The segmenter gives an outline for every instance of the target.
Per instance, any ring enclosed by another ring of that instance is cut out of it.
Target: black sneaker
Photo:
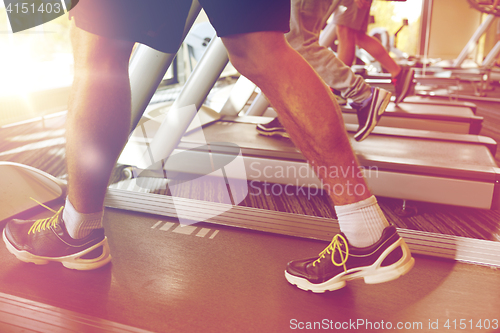
[[[256,128],[259,134],[266,136],[275,136],[287,138],[290,138],[284,127],[282,125],[277,117],[270,122],[266,124],[259,124]],[[347,100],[341,96],[340,91],[330,88],[334,95],[338,104],[344,107],[347,103]]]
[[[400,73],[396,77],[392,79],[392,82],[395,87],[395,93],[396,97],[395,102],[396,104],[401,103],[411,90],[414,83],[414,69],[410,67],[402,66]]]
[[[53,217],[44,219],[27,221],[14,219],[8,222],[3,232],[3,238],[8,250],[20,260],[24,262],[30,262],[39,265],[48,263],[51,261],[61,262],[67,268],[79,270],[89,270],[96,269],[110,262],[111,258],[109,247],[103,228],[93,230],[91,234],[84,238],[80,239],[74,239],[70,237],[61,218],[63,207],[60,208]]]
[[[303,290],[310,290],[316,293],[338,290],[346,285],[346,281],[358,278],[364,278],[365,283],[372,284],[387,282],[396,279],[410,271],[414,264],[414,260],[411,256],[410,250],[402,238],[398,235],[394,226],[388,226],[384,231],[380,240],[371,246],[364,248],[359,248],[349,245],[343,234],[336,235],[328,247],[319,254],[319,258],[313,258],[288,262],[285,274],[286,279],[292,284]]]
[[[259,124],[256,128],[259,134],[266,136],[277,136],[286,138],[290,138],[288,134],[283,126],[280,122],[278,118],[276,116],[271,122],[264,124]]]
[[[388,104],[390,101],[391,93],[381,88],[375,88],[371,87],[372,94],[368,99],[361,103],[350,103],[351,107],[357,110],[358,123],[359,125],[358,130],[355,134],[354,137],[356,141],[362,141],[372,132],[386,109]]]

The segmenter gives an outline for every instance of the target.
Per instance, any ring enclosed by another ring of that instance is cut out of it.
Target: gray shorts
[[[366,32],[368,27],[369,21],[371,4],[367,8],[361,9],[355,4],[354,0],[342,0],[334,15],[334,23],[338,25],[345,26],[352,29],[357,31]]]

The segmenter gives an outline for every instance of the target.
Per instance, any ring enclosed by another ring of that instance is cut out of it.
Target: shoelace
[[[45,205],[36,200],[37,199],[29,198],[36,202],[40,205],[56,214],[48,218],[36,220],[33,225],[29,228],[28,234],[37,232],[39,232],[57,224],[59,217],[62,212],[64,208],[64,206],[60,207],[58,211],[56,211]]]
[[[349,251],[347,241],[341,234],[336,234],[329,245],[319,254],[319,258],[313,262],[313,267],[317,263],[319,263],[321,259],[325,258],[326,254],[330,254],[332,263],[336,266],[343,266],[345,271],[347,271],[345,264],[347,261],[349,255]],[[339,263],[336,262],[334,256],[336,251],[338,251],[341,258],[341,262]],[[345,259],[344,254],[342,250],[342,245],[340,241],[341,240],[345,247]]]

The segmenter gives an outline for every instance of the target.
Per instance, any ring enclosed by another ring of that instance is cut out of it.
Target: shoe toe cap
[[[9,221],[5,227],[5,235],[8,241],[15,247],[20,250],[24,249],[26,242],[28,234],[29,229],[34,221],[30,221],[18,220],[14,219],[14,220]]]
[[[312,264],[316,258],[309,258],[311,259],[307,259],[291,261],[287,264],[286,271],[290,274],[299,277],[310,279],[313,277],[315,268]]]

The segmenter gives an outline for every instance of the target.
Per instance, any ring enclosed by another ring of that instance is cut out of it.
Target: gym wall
[[[430,28],[429,49],[428,54],[430,58],[453,59],[457,58],[461,51],[465,46],[481,22],[481,13],[475,9],[471,8],[466,0],[434,0],[432,3],[432,15]],[[476,53],[470,54],[475,57]]]

